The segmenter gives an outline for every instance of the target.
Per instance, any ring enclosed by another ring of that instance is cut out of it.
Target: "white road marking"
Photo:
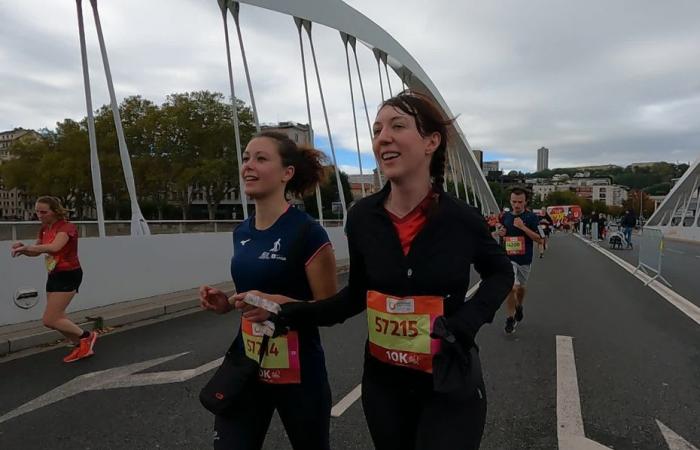
[[[635,267],[607,250],[599,246],[589,242],[576,234],[577,238],[603,254],[643,282],[650,288],[656,292],[662,297],[690,318],[700,325],[700,308],[667,286],[655,280],[650,282],[651,277],[640,271],[635,272]]]
[[[680,254],[682,255],[686,253],[685,252],[676,250],[675,249],[667,248],[666,247],[666,251],[673,253]]]
[[[481,281],[481,280],[469,289],[465,295],[465,299],[469,299],[478,289],[480,285]]]
[[[182,353],[100,371],[84,374],[73,379],[39,397],[32,400],[0,417],[0,423],[73,396],[82,392],[109,389],[183,382],[216,368],[221,364],[223,357],[193,369],[140,374],[136,373],[175,359],[188,353]]]
[[[659,428],[670,450],[699,450],[695,446],[691,444],[668,427],[658,420],[656,420],[657,425]]]
[[[557,393],[556,397],[557,403],[557,429],[558,449],[563,450],[601,450],[609,448],[602,445],[585,437],[580,401],[572,338],[568,336],[556,336],[557,380]]]
[[[331,411],[331,417],[337,418],[341,416],[351,405],[361,397],[361,384],[357,386],[349,393],[334,406]]]

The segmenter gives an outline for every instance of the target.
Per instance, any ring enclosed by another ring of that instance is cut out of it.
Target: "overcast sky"
[[[690,162],[700,157],[700,1],[624,1],[500,0],[491,2],[467,0],[347,0],[349,4],[388,31],[415,58],[436,85],[459,122],[472,147],[484,149],[486,160],[501,160],[501,168],[534,171],[537,147],[550,148],[550,167],[650,161]],[[161,104],[169,93],[207,89],[229,94],[222,23],[216,0],[100,0],[100,14],[118,99],[137,94]],[[86,115],[74,0],[0,0],[0,131],[19,127],[36,129],[48,127],[65,118],[80,119]],[[294,121],[307,123],[298,41],[291,17],[246,5],[241,5],[241,26],[261,122]],[[316,25],[313,31],[325,98],[328,104],[331,133],[340,165],[356,174],[358,165],[344,50],[337,31]],[[85,0],[84,11],[95,109],[109,101],[90,6]],[[370,51],[358,45],[362,74],[372,118],[381,99],[376,64]],[[311,76],[312,118],[318,145],[328,149],[328,137],[315,81]],[[356,106],[364,168],[374,167],[367,127],[356,80]],[[249,100],[234,30],[231,31],[237,96]],[[394,92],[401,83],[392,72]]]

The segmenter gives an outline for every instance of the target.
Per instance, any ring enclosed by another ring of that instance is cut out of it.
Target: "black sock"
[[[82,339],[86,338],[90,336],[90,332],[84,330],[80,337],[80,339]]]

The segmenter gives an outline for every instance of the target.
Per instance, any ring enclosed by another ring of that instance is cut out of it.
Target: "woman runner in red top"
[[[29,245],[19,242],[14,243],[11,250],[13,258],[21,255],[34,257],[44,254],[48,278],[46,285],[47,303],[42,319],[45,326],[58,331],[75,344],[75,348],[62,360],[67,363],[73,362],[93,355],[97,333],[81,329],[66,316],[65,311],[78,290],[82,281],[83,274],[78,256],[78,236],[77,227],[68,221],[68,213],[56,197],[44,196],[38,199],[35,206],[35,212],[42,225],[35,244]]]

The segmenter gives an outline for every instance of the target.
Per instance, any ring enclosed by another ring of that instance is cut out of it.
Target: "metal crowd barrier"
[[[654,228],[643,228],[638,240],[639,254],[638,264],[634,273],[640,270],[649,276],[654,275],[645,285],[647,285],[658,278],[670,287],[672,285],[662,275],[662,265],[664,249],[664,238],[661,230]]]

